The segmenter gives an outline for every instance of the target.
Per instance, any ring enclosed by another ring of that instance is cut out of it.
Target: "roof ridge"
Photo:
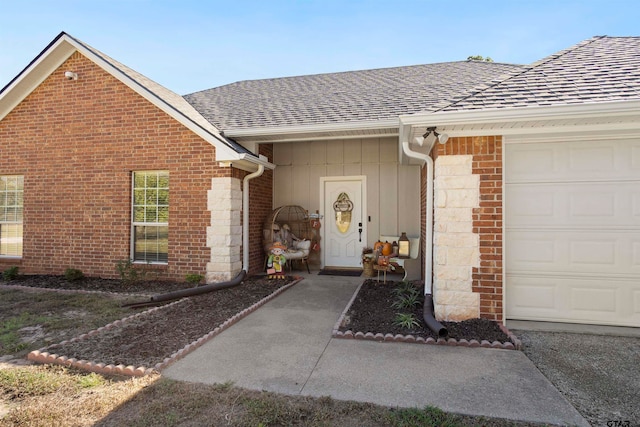
[[[523,67],[523,69],[518,71],[504,73],[502,77],[494,83],[489,85],[486,84],[480,85],[471,93],[445,105],[435,105],[433,112],[437,112],[456,105],[470,98],[478,95],[488,89],[493,88],[511,79],[515,78],[532,71],[571,52],[575,51],[609,36],[604,35],[602,36],[595,36],[580,42],[574,45],[559,51]]]
[[[497,65],[502,66],[508,66],[521,67],[524,65],[505,62],[496,62],[474,61],[467,60],[447,61],[399,66],[382,67],[374,68],[328,72],[308,74],[301,74],[289,76],[240,80],[222,85],[209,88],[182,95],[185,97],[214,89],[251,82],[284,81],[284,80],[305,78],[325,76],[335,76],[348,74],[374,72],[380,71],[406,69],[412,68],[427,67],[442,65],[462,64],[472,62],[485,64],[489,66]]]

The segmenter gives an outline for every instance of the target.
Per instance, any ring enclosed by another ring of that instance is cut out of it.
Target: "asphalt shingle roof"
[[[185,99],[208,120],[222,130],[268,127],[286,127],[291,126],[393,119],[402,114],[433,111],[434,107],[444,101],[448,104],[472,92],[479,85],[502,80],[505,76],[523,70],[522,66],[517,65],[474,61],[462,61],[421,65],[259,80],[243,81],[187,95]]]
[[[584,41],[532,64],[521,71],[499,82],[477,90],[475,94],[451,103],[441,102],[438,107],[442,111],[449,111],[531,106],[544,106],[617,101],[640,99],[640,37],[618,37],[598,36]]]

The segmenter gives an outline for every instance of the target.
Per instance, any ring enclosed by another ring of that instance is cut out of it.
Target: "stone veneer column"
[[[480,317],[480,295],[473,292],[473,268],[480,265],[479,236],[473,232],[473,209],[479,207],[480,177],[473,174],[473,155],[450,155],[438,157],[435,162],[434,245],[434,301],[436,318],[441,321],[459,321]]]
[[[212,178],[212,186],[208,193],[208,209],[211,213],[211,226],[207,227],[207,247],[211,248],[211,260],[207,263],[206,282],[211,283],[229,280],[241,271],[242,267],[241,251],[242,237],[241,215],[242,207],[242,200],[241,181],[236,178],[228,177]]]

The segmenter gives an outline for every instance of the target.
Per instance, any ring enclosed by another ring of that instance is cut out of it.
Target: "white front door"
[[[365,195],[365,177],[361,176],[353,177],[329,177],[321,178],[321,195],[323,220],[322,233],[323,267],[361,267],[361,260],[362,248],[366,246]]]

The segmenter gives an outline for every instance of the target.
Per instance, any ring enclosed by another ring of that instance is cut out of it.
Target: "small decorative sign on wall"
[[[352,217],[352,211],[354,207],[353,203],[345,192],[341,192],[333,206],[335,213],[336,224],[339,231],[343,234],[347,232],[350,226]]]

